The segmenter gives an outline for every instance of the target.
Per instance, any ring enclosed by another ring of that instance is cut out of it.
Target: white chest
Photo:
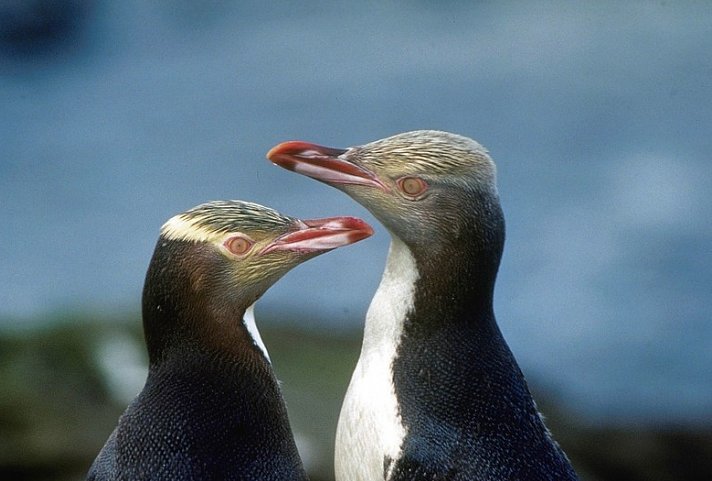
[[[408,248],[398,239],[393,237],[383,278],[367,312],[362,350],[343,404],[337,430],[335,450],[336,481],[370,481],[384,479],[384,458],[398,459],[401,445],[406,433],[401,421],[393,380],[392,364],[400,341],[405,317],[413,305],[413,295],[418,274],[414,259]]]

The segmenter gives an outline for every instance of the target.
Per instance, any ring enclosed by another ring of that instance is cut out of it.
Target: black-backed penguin
[[[574,480],[576,475],[563,451],[552,438],[539,415],[524,378],[497,325],[492,305],[495,280],[504,244],[505,226],[497,191],[495,165],[484,148],[470,138],[439,131],[413,131],[348,149],[335,149],[298,141],[281,143],[267,154],[272,163],[338,187],[373,213],[389,229],[392,239],[383,277],[367,313],[362,349],[343,404],[336,436],[335,459],[336,481],[473,480],[503,481]]]
[[[371,235],[373,229],[360,219],[344,217],[301,221],[256,204],[238,201],[219,201],[201,205],[172,218],[163,225],[146,277],[143,293],[143,326],[149,358],[149,371],[145,387],[121,417],[117,426],[90,469],[88,480],[202,480],[307,480],[291,433],[285,405],[267,353],[254,323],[253,304],[277,280],[296,265],[323,252],[358,241]]]

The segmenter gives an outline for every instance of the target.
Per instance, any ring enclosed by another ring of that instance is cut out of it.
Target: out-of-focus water
[[[209,199],[246,198],[304,218],[351,213],[376,222],[367,212],[337,191],[269,165],[264,153],[280,140],[301,139],[338,147],[358,144],[410,129],[435,128],[469,135],[487,146],[498,163],[500,192],[508,223],[508,239],[497,289],[496,308],[500,325],[525,371],[559,392],[576,411],[600,419],[696,421],[712,414],[712,104],[712,6],[702,2],[592,3],[350,2],[237,2],[227,7],[221,2],[76,1],[61,42],[54,44],[51,30],[40,44],[8,34],[7,14],[0,24],[0,315],[8,319],[34,319],[61,308],[138,309],[143,277],[160,226],[169,216]],[[357,326],[379,281],[389,239],[379,225],[376,237],[300,266],[264,297],[257,312],[292,308],[315,318],[308,326],[327,329]]]

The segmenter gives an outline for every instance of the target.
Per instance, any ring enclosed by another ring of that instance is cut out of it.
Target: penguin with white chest
[[[336,435],[335,464],[337,481],[473,480],[504,481],[573,480],[578,479],[565,454],[552,438],[537,411],[524,378],[497,325],[492,304],[496,276],[504,244],[505,225],[497,191],[495,166],[485,149],[470,138],[439,131],[412,131],[349,149],[335,149],[298,141],[286,142],[273,148],[267,156],[273,163],[339,188],[372,212],[390,230],[392,241],[383,277],[367,313],[362,349],[343,404]]]
[[[371,235],[373,229],[360,219],[344,217],[301,221],[253,203],[237,201],[219,201],[201,205],[170,219],[162,228],[146,277],[143,294],[143,326],[149,357],[149,373],[143,390],[129,406],[92,466],[87,479],[97,481],[169,480],[174,481],[201,480],[303,481],[307,479],[293,439],[284,402],[267,353],[255,325],[252,306],[268,288],[293,267],[326,251],[358,241]]]

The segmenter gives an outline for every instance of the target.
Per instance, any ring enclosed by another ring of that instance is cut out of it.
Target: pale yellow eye
[[[240,256],[245,255],[252,248],[253,242],[245,237],[239,236],[233,236],[224,241],[224,245],[228,251],[235,255]]]
[[[417,177],[405,177],[398,180],[398,184],[401,190],[407,195],[413,197],[421,195],[426,190],[428,186],[425,181]]]

